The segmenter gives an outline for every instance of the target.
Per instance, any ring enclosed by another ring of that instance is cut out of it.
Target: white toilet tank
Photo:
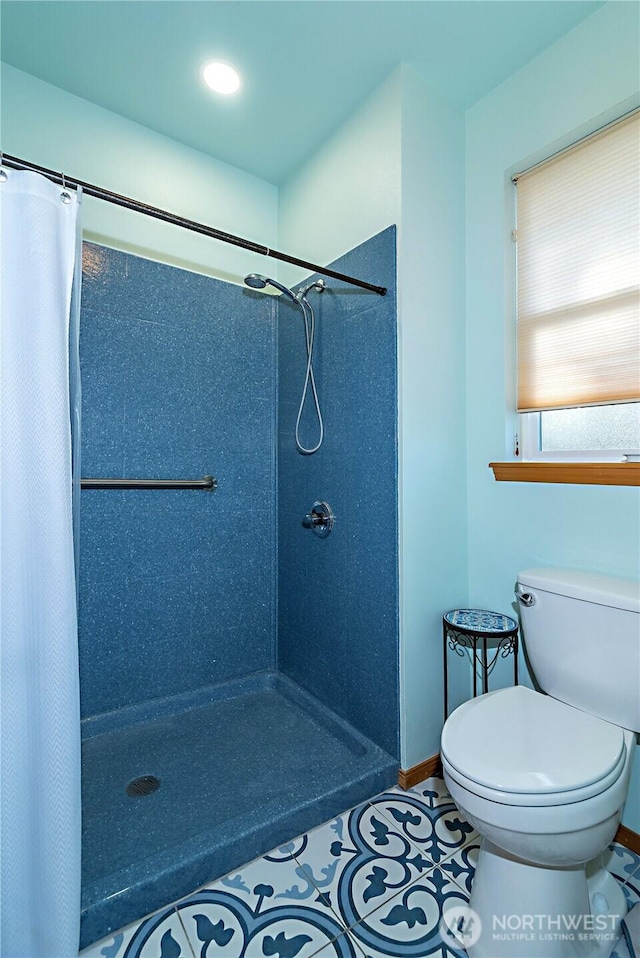
[[[557,569],[536,568],[521,572],[518,577],[519,592],[533,597],[533,603],[529,605],[520,598],[520,608],[525,650],[537,681],[543,691],[563,702],[624,728],[640,733],[640,583],[596,574]]]

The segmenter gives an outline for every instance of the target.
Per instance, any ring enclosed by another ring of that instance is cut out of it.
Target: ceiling
[[[407,63],[439,94],[464,110],[604,4],[595,0],[53,0],[2,0],[0,21],[2,60],[56,86],[275,184],[284,182],[400,62]],[[211,58],[231,62],[244,77],[240,94],[226,98],[211,94],[199,80],[199,66]]]

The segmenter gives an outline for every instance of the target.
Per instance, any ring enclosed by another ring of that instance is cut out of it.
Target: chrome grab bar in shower
[[[217,489],[217,480],[211,476],[206,476],[202,479],[196,480],[143,479],[101,478],[83,478],[80,485],[84,489],[108,489],[112,488],[125,489],[201,489],[209,492]]]

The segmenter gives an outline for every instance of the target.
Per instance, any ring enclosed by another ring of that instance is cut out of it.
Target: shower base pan
[[[81,948],[173,901],[380,792],[397,781],[398,762],[284,676],[273,672],[264,672],[224,684],[87,719],[82,723],[83,849]]]

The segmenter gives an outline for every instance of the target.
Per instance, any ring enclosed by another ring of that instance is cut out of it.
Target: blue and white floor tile
[[[605,864],[608,869],[621,883],[631,907],[635,903],[640,900],[640,857],[622,845],[617,844],[610,847],[608,854],[605,859]]]
[[[473,828],[463,818],[446,790],[443,780],[433,778],[417,788],[407,790],[393,789],[373,800],[379,811],[400,828],[403,835],[431,861],[436,865],[455,853],[476,835]]]
[[[421,796],[416,792],[393,789],[308,834],[298,857],[366,955],[405,955],[456,954],[454,950],[445,950],[439,931],[443,904],[452,898],[465,903],[469,894],[436,864],[445,862],[472,840],[475,833],[460,817],[441,781],[434,778]]]
[[[334,910],[346,928],[356,924],[433,866],[403,834],[401,828],[386,817],[377,806],[380,796],[370,803],[358,807],[307,834],[304,846],[297,855],[305,871]]]
[[[442,932],[442,910],[451,904],[464,905],[468,904],[468,895],[436,866],[406,887],[393,898],[368,915],[366,919],[349,929],[366,958],[381,958],[386,955],[401,958],[435,956],[439,958],[464,958],[464,952]]]
[[[195,950],[202,954],[203,945],[208,941],[216,942],[207,958],[223,955],[227,958],[274,955],[278,958],[309,958],[318,954],[340,958],[357,955],[351,944],[344,936],[345,929],[295,857],[294,852],[305,841],[303,837],[248,865],[178,903],[177,909]]]
[[[460,815],[440,778],[432,778],[407,791],[395,787],[151,916],[81,952],[81,958],[307,958],[464,958],[465,954],[442,922],[443,909],[468,903],[479,847],[478,835]],[[617,844],[609,852],[608,867],[621,883],[631,906],[640,900],[640,856]]]

